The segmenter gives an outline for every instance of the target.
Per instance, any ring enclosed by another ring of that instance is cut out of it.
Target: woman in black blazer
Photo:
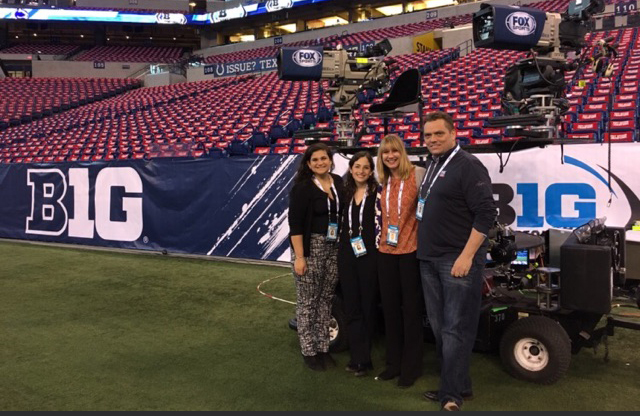
[[[288,218],[290,230],[291,255],[296,287],[297,301],[296,308],[297,330],[305,365],[314,370],[323,370],[330,365],[336,365],[329,352],[329,327],[332,300],[337,282],[337,264],[338,240],[344,196],[344,187],[340,177],[331,173],[333,166],[332,153],[326,145],[319,143],[308,147],[303,156],[295,177],[295,183],[291,191]]]

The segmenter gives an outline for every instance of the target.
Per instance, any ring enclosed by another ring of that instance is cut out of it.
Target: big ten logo
[[[96,177],[94,187],[94,200],[90,201],[90,189],[89,170],[85,168],[69,168],[68,173],[68,182],[63,172],[58,169],[28,169],[27,174],[27,184],[31,189],[32,198],[31,213],[26,220],[25,233],[38,235],[61,236],[67,229],[68,237],[93,239],[95,230],[101,239],[113,241],[135,241],[141,236],[143,229],[142,197],[143,187],[140,175],[131,167],[109,167],[101,170]],[[70,187],[72,189],[73,203],[69,204],[73,211],[69,212],[64,200]],[[95,219],[90,219],[92,207]]]
[[[536,183],[517,183],[516,188],[517,195],[521,196],[522,210],[521,215],[517,215],[515,210],[511,205],[514,200],[515,194],[513,187],[508,184],[495,183],[492,188],[498,211],[498,222],[509,225],[515,223],[517,227],[530,228],[544,227],[546,222],[550,227],[567,228],[575,228],[596,217],[596,191],[591,185],[584,183],[553,183],[544,190],[544,201],[540,201],[540,186]],[[544,214],[540,214],[540,207],[544,207]],[[563,199],[567,203],[563,209]]]

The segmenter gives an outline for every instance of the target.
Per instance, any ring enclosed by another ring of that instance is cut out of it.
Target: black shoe
[[[348,372],[354,373],[355,376],[358,377],[366,376],[368,374],[368,370],[373,370],[373,366],[371,362],[367,362],[369,363],[359,364],[355,364],[349,363],[344,369]]]
[[[408,388],[412,386],[415,382],[417,378],[406,378],[401,376],[399,379],[397,384],[399,388]]]
[[[320,361],[318,356],[314,355],[312,356],[303,356],[303,359],[306,366],[311,369],[315,371],[324,371],[325,369],[321,361]]]
[[[393,379],[399,376],[399,371],[395,371],[388,369],[386,369],[376,377],[375,376],[375,380],[380,380],[385,381]]]
[[[439,402],[438,393],[440,392],[437,390],[433,390],[431,391],[427,391],[423,393],[423,398],[430,401]],[[473,400],[474,397],[472,393],[463,393],[461,396],[464,401],[468,401]]]
[[[327,352],[320,352],[322,353],[318,353],[319,360],[321,360],[325,368],[330,367],[336,367],[337,364],[333,357]]]

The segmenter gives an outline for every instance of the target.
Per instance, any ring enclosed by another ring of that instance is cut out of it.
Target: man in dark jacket
[[[487,170],[477,158],[463,150],[457,144],[453,121],[447,113],[435,112],[427,115],[424,131],[425,143],[431,154],[428,159],[427,171],[420,190],[417,214],[419,220],[417,257],[420,261],[420,268],[428,318],[436,339],[437,354],[441,365],[440,390],[423,393],[426,399],[440,402],[444,410],[459,410],[464,400],[472,397],[471,381],[469,375],[470,359],[478,325],[486,250],[486,235],[493,224],[497,214],[492,192],[491,181]]]

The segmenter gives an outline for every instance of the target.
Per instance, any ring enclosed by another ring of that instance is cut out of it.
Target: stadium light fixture
[[[376,8],[377,11],[386,16],[398,15],[403,13],[403,8],[402,4],[395,4],[397,5],[392,5],[380,7]]]
[[[294,23],[290,24],[289,24],[277,26],[277,28],[290,33],[295,33],[296,31],[296,24]]]

